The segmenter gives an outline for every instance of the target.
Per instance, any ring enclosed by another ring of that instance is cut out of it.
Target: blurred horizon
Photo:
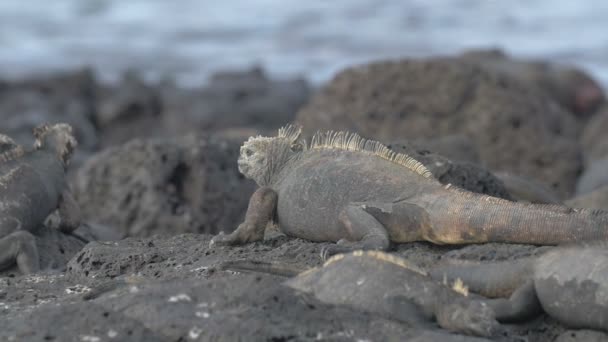
[[[474,48],[499,48],[516,57],[535,58],[577,65],[587,71],[605,86],[608,82],[608,43],[605,33],[608,2],[597,0],[580,1],[556,0],[494,2],[479,0],[413,0],[400,2],[385,0],[339,0],[329,1],[313,0],[290,6],[279,0],[216,1],[206,0],[56,0],[52,2],[37,0],[22,1],[6,0],[0,2],[0,78],[16,78],[39,73],[91,66],[102,80],[113,81],[125,70],[130,68],[142,72],[148,79],[156,80],[168,75],[176,77],[182,85],[200,85],[212,72],[226,70],[243,70],[259,64],[273,77],[282,78],[301,76],[315,83],[326,81],[344,67],[380,59],[455,54]]]

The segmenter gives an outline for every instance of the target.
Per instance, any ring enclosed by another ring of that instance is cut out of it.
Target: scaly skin
[[[66,168],[76,143],[69,125],[58,124],[51,126],[45,125],[38,127],[34,130],[36,141],[34,149],[26,151],[16,144],[9,150],[5,141],[2,155],[0,155],[0,269],[11,266],[16,262],[21,272],[25,274],[39,271],[39,261],[34,237],[30,232],[42,224],[53,211],[57,210],[61,219],[60,229],[65,232],[70,232],[79,226],[80,213],[74,200],[68,191],[65,176]]]
[[[273,218],[285,234],[314,241],[335,241],[337,245],[324,249],[323,257],[358,249],[371,250],[386,250],[391,242],[429,241],[438,244],[463,244],[495,242],[553,245],[572,241],[603,240],[608,239],[608,213],[604,211],[577,209],[556,205],[541,205],[513,202],[489,196],[469,192],[449,185],[445,186],[431,176],[424,166],[408,156],[395,154],[379,143],[365,140],[346,132],[317,134],[310,145],[301,139],[299,130],[290,126],[281,130],[277,137],[252,137],[240,148],[239,169],[246,177],[254,179],[261,187],[258,191],[264,194],[265,201],[259,201],[260,193],[253,194],[245,222],[233,234],[215,236],[210,244],[231,245],[262,240],[264,229]]]
[[[432,278],[450,281],[459,279],[465,283],[471,291],[487,296],[510,297],[506,299],[497,299],[487,304],[495,310],[497,321],[515,321],[524,320],[543,311],[570,328],[608,330],[608,251],[606,242],[581,246],[558,247],[537,257],[531,257],[514,262],[510,261],[481,264],[472,264],[440,266],[428,272]]]
[[[406,260],[386,253],[374,251],[356,251],[352,253],[337,255],[330,259],[322,266],[303,271],[296,276],[287,280],[284,284],[301,292],[309,294],[326,303],[351,306],[357,309],[380,314],[391,319],[423,326],[434,320],[443,328],[465,334],[481,336],[492,336],[501,332],[501,328],[494,318],[493,312],[484,301],[468,297],[465,289],[456,287],[451,288],[428,277],[425,272],[409,264]],[[244,260],[227,262],[219,266],[223,269],[260,271],[282,275],[293,275],[289,266]]]

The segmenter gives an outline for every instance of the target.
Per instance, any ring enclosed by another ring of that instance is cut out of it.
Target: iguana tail
[[[593,241],[608,241],[608,211],[583,209],[575,209],[559,205],[533,204],[509,201],[494,197],[456,190],[441,194],[433,194],[433,198],[428,197],[422,199],[428,201],[423,205],[430,212],[431,226],[426,239],[435,243],[456,244],[496,242],[544,245],[555,245],[572,242]]]
[[[221,270],[246,271],[265,273],[287,277],[293,277],[307,270],[308,269],[300,267],[287,263],[269,262],[250,260],[236,260],[234,261],[228,261],[221,264],[217,267]]]
[[[451,262],[431,268],[427,270],[430,277],[436,280],[452,284],[459,278],[470,291],[491,298],[503,297],[508,297],[518,288],[528,280],[532,279],[534,258],[533,257],[516,260],[487,263],[469,262],[461,262],[455,263]]]

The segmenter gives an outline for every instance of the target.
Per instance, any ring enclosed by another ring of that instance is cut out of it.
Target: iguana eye
[[[250,149],[246,149],[244,152],[247,157],[251,157],[249,156],[253,155],[253,151]]]

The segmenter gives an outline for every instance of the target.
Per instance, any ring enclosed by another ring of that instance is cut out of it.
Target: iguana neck
[[[271,186],[277,184],[282,178],[286,171],[292,168],[302,157],[305,152],[297,153],[290,153],[290,151],[278,146],[270,151],[266,167],[267,171],[257,182],[259,186]]]

